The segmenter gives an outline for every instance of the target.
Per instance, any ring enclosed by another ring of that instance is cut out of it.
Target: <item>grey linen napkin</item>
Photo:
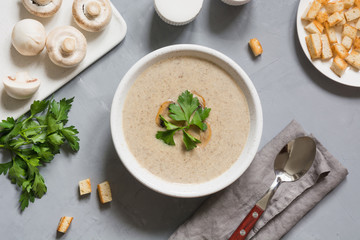
[[[276,156],[283,146],[289,141],[295,138],[307,135],[302,128],[296,121],[292,121],[288,126],[258,152],[250,166],[242,176],[226,189],[213,195],[195,212],[193,216],[178,228],[170,238],[170,240],[187,239],[191,240],[204,239],[212,239],[217,240],[228,239],[255,204],[269,188],[275,177],[273,169],[273,163]],[[248,235],[246,239],[259,239],[274,240],[279,239],[289,231],[297,222],[346,177],[348,171],[314,138],[317,145],[317,150],[314,162],[308,173],[304,175],[301,179],[295,182],[281,184],[267,208],[252,230]]]

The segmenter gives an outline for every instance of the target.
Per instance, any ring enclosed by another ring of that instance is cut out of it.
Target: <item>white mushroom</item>
[[[40,80],[36,78],[31,78],[28,73],[29,72],[18,72],[15,76],[16,77],[8,76],[4,78],[3,79],[4,89],[9,96],[16,99],[26,99],[31,97],[38,89],[40,85]]]
[[[22,0],[24,7],[32,14],[41,17],[45,17],[43,18],[49,17],[55,14],[59,9],[62,3],[62,0]]]
[[[83,29],[87,31],[93,32],[97,32],[103,30],[109,23],[111,19],[112,15],[112,8],[109,0],[74,0],[72,8],[72,12],[75,22]]]
[[[45,45],[46,38],[46,34],[44,26],[39,22],[35,20],[31,19],[25,19],[20,21],[13,27],[12,36],[12,43],[15,49],[21,54],[27,56],[34,56],[40,53],[43,49]]]
[[[46,46],[49,57],[53,63],[59,66],[64,67],[73,67],[79,64],[84,58],[86,54],[87,43],[84,35],[80,31],[75,28],[71,26],[64,26],[56,28],[49,33],[46,42]]]

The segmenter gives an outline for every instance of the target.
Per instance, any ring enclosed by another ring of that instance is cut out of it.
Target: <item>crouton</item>
[[[310,55],[312,59],[316,59],[321,57],[322,49],[322,44],[320,34],[311,34],[305,37],[305,38],[308,50]]]
[[[349,38],[351,37],[345,36],[344,36],[341,43],[346,49],[348,52],[351,48],[353,43],[353,39]]]
[[[313,21],[309,24],[306,27],[305,25],[305,30],[309,32],[310,33],[317,33],[321,34],[322,33],[324,28],[322,24],[319,22],[315,20]]]
[[[249,46],[250,46],[253,53],[255,57],[263,53],[263,50],[261,45],[258,39],[254,38],[252,40],[251,38],[249,42]]]
[[[355,26],[356,29],[360,30],[360,18],[359,18]]]
[[[322,49],[321,59],[325,60],[329,59],[333,57],[333,55],[329,41],[327,35],[323,34],[321,35]]]
[[[333,59],[333,62],[330,68],[337,76],[341,77],[345,71],[348,66],[348,64],[341,58],[337,56]]]
[[[330,44],[331,44],[337,43],[337,37],[336,32],[334,28],[335,27],[331,27],[330,28],[329,23],[325,22],[325,31],[329,39]]]
[[[355,0],[343,0],[344,4],[344,8],[347,9],[351,8],[354,4]]]
[[[360,53],[356,51],[353,50],[345,59],[346,62],[355,68],[359,70],[360,70]]]
[[[58,225],[57,231],[62,233],[66,233],[66,232],[70,225],[73,219],[73,217],[69,217],[65,216],[63,218],[62,216]]]
[[[328,14],[332,14],[336,12],[340,12],[344,10],[344,2],[343,2],[340,0],[337,1],[329,2],[326,4],[325,3],[325,8],[328,13]]]
[[[112,200],[112,197],[110,185],[108,181],[106,181],[102,183],[97,185],[98,192],[100,201],[102,204],[113,201]]]
[[[304,13],[302,16],[302,19],[305,20],[314,20],[321,8],[322,4],[319,2],[315,0],[313,2],[309,3],[309,4]]]
[[[320,33],[322,33],[324,29],[324,26],[321,24],[323,23],[321,23],[316,20],[313,21],[313,22],[318,29],[319,29]]]
[[[335,55],[339,56],[340,58],[344,59],[348,56],[348,52],[344,46],[341,44],[337,43],[332,46],[334,54]]]
[[[79,181],[79,187],[80,195],[84,195],[90,193],[91,193],[91,183],[89,178],[81,181]]]
[[[348,36],[353,39],[355,39],[355,38],[357,34],[357,30],[356,28],[349,25],[350,24],[345,24],[343,27],[342,37],[343,36]]]
[[[342,17],[342,21],[338,22],[335,26],[342,26],[347,23],[344,12],[341,12],[340,14]]]
[[[333,26],[337,24],[338,23],[339,23],[344,20],[344,16],[338,12],[336,12],[334,13],[328,17],[328,20],[327,20],[329,24],[329,26]]]
[[[319,3],[324,4],[328,3],[330,1],[328,0],[317,0]]]
[[[358,7],[360,7],[360,0],[355,0],[354,4]]]
[[[319,11],[316,17],[316,20],[320,23],[325,23],[327,21],[328,17],[328,15],[326,11],[324,10],[320,10],[322,11]]]
[[[360,37],[356,37],[353,44],[353,50],[355,50],[359,52],[360,52]]]
[[[345,12],[345,16],[347,21],[352,21],[358,19],[360,16],[360,8],[356,7],[353,8]]]

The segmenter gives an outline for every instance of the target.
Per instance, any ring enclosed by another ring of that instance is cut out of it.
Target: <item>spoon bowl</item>
[[[315,157],[316,151],[316,144],[311,138],[307,137],[300,137],[287,143],[280,151],[275,159],[274,164],[274,169],[276,176],[280,178],[282,182],[296,181],[304,175],[311,167]]]

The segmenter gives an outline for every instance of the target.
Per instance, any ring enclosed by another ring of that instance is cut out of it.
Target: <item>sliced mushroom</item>
[[[161,118],[160,120],[160,115],[164,117],[165,119],[169,114],[169,108],[170,104],[174,103],[174,101],[170,100],[168,100],[161,104],[157,113],[155,120],[156,124],[160,127],[164,127]]]
[[[32,14],[44,18],[53,16],[59,9],[61,7],[62,1],[63,0],[22,0],[24,7]]]
[[[40,80],[36,78],[31,78],[28,73],[29,72],[20,72],[16,73],[15,77],[8,76],[3,79],[4,88],[7,94],[11,97],[17,99],[26,99],[31,97],[37,91],[40,86]]]
[[[46,34],[44,26],[39,22],[35,20],[31,19],[24,19],[15,24],[12,31],[12,44],[17,51],[21,54],[25,56],[34,56],[40,53],[44,49],[45,45],[46,38]]]
[[[206,106],[206,102],[203,96],[200,95],[197,91],[193,90],[190,92],[195,96],[193,97],[197,97],[199,101],[200,106],[203,108],[207,107]]]
[[[103,30],[109,23],[111,19],[112,15],[112,8],[109,0],[74,0],[72,8],[72,12],[75,22],[83,29],[87,31],[93,32],[97,32]]]
[[[85,58],[87,46],[86,38],[80,31],[75,28],[71,26],[62,26],[64,27],[59,27],[50,32],[47,38],[46,42],[46,46],[49,57],[53,63],[59,66],[64,67],[73,67],[77,65]]]
[[[207,129],[205,131],[201,131],[200,134],[200,139],[201,143],[197,146],[201,147],[205,147],[207,145],[211,138],[212,134],[211,128],[209,123],[207,122],[206,121]]]

